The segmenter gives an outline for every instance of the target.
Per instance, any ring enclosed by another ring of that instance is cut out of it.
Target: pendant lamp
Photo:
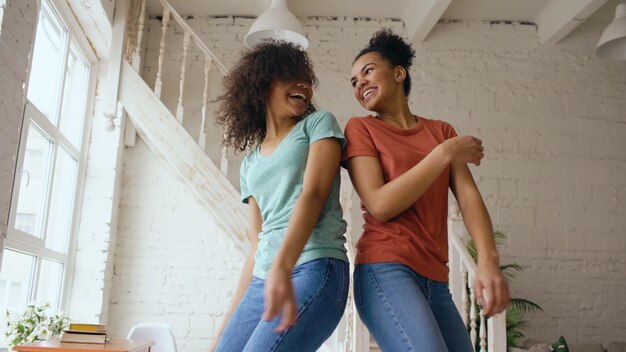
[[[302,25],[295,16],[295,15],[288,10],[287,5],[287,0],[272,0],[268,9],[264,12],[255,20],[244,39],[245,45],[251,47],[259,43],[264,39],[274,39],[287,41],[299,45],[305,50],[308,46],[309,42],[305,35],[304,29]]]
[[[623,2],[617,5],[615,18],[604,31],[601,36],[595,51],[598,57],[609,60],[626,60],[626,2]]]

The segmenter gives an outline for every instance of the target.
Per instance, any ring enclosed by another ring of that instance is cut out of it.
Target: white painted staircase
[[[128,63],[123,62],[119,98],[139,135],[150,148],[152,152],[182,178],[189,185],[191,190],[202,202],[213,216],[219,222],[244,254],[248,247],[246,236],[248,228],[247,212],[243,208],[239,198],[239,193],[228,179],[221,172],[156,95]]]

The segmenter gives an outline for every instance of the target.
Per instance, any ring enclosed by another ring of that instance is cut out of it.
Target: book
[[[105,324],[98,324],[78,323],[70,323],[69,329],[67,330],[75,331],[96,332],[106,332],[107,330],[107,325]]]
[[[90,332],[78,331],[64,330],[61,336],[60,340],[61,342],[84,343],[89,343],[102,344],[106,342],[107,333],[97,332]]]
[[[107,325],[105,324],[97,324],[77,323],[70,323],[69,329],[68,330],[74,331],[95,332],[106,332],[107,330]]]

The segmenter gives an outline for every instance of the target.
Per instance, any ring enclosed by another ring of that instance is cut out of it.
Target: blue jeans
[[[264,307],[264,280],[254,277],[243,297],[225,328],[217,348],[217,352],[235,352],[248,351],[252,352],[281,351],[315,352],[333,332],[342,317],[346,305],[349,283],[349,264],[341,260],[330,258],[322,258],[296,266],[292,274],[292,281],[298,308],[298,314],[295,324],[285,331],[279,333],[275,331],[280,322],[280,316],[268,322],[260,320]]]
[[[355,301],[360,317],[374,337],[382,351],[387,352],[414,351],[435,352],[469,352],[473,351],[468,332],[453,302],[447,283],[432,281],[418,274],[408,267],[399,263],[376,263],[356,265],[354,275]]]

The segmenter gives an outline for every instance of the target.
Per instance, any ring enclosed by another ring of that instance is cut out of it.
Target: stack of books
[[[63,342],[86,343],[91,343],[102,344],[107,342],[107,326],[103,324],[70,323],[69,329],[63,330],[60,341]]]

